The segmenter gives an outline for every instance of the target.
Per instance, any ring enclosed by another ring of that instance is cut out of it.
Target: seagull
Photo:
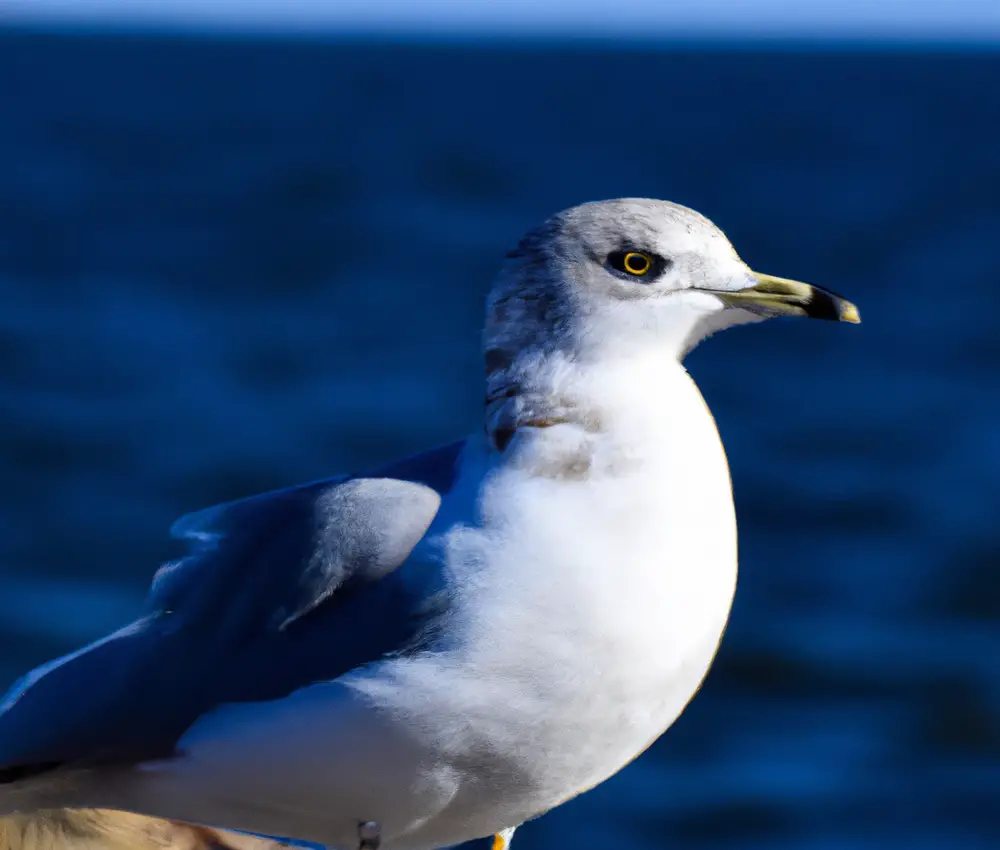
[[[189,553],[157,571],[142,616],[118,631],[24,676],[0,702],[0,815],[67,809],[109,810],[343,850],[429,850],[475,840],[503,850],[516,827],[603,782],[635,759],[674,722],[705,678],[727,624],[737,576],[737,532],[727,460],[713,418],[682,360],[702,339],[725,327],[788,315],[859,323],[855,305],[820,287],[750,271],[719,228],[692,209],[656,199],[621,199],[583,204],[555,215],[528,233],[507,256],[488,298],[483,343],[486,385],[483,426],[463,440],[360,474],[330,478],[209,508],[180,519],[172,529]]]

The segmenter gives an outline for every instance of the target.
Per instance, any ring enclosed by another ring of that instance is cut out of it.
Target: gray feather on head
[[[602,344],[591,317],[612,311],[623,302],[651,301],[706,276],[704,253],[728,249],[736,257],[723,233],[703,215],[674,203],[648,199],[623,199],[585,204],[560,212],[528,232],[507,256],[487,300],[483,339],[486,375],[487,431],[506,434],[519,423],[561,421],[567,418],[597,420],[595,411],[574,411],[572,404],[553,395],[550,383],[541,394],[534,385],[541,360],[575,361],[588,347]],[[605,260],[610,253],[637,248],[653,250],[666,240],[677,246],[671,265],[657,287],[638,285],[610,274]]]

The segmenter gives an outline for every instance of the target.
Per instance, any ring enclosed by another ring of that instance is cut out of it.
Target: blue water
[[[177,514],[217,501],[373,463],[458,436],[477,425],[482,394],[478,339],[482,300],[501,256],[526,227],[555,210],[587,199],[638,194],[684,201],[718,221],[755,268],[825,284],[858,302],[866,323],[858,327],[787,321],[715,336],[688,361],[715,414],[730,454],[741,529],[742,577],[731,624],[712,675],[686,714],[643,758],[606,785],[523,829],[515,846],[669,848],[973,848],[1000,844],[1000,344],[995,307],[1000,286],[1000,54],[677,46],[643,52],[576,47],[432,46],[0,34],[0,524],[0,685],[36,663],[98,635],[134,614],[157,561],[172,552],[164,531]]]

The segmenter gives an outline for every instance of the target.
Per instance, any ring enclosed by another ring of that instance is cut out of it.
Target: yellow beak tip
[[[840,320],[844,322],[855,324],[860,324],[861,320],[859,312],[856,306],[848,302],[847,302],[842,305],[840,312]]]

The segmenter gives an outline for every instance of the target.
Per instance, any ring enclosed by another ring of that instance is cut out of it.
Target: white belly
[[[580,479],[529,476],[515,464],[500,469],[481,497],[481,522],[449,531],[440,542],[460,588],[447,652],[400,663],[394,672],[393,713],[405,713],[411,705],[433,714],[435,747],[455,754],[452,767],[460,779],[455,796],[440,816],[419,825],[399,846],[427,846],[461,840],[448,832],[456,823],[482,834],[522,822],[603,781],[638,755],[676,719],[700,684],[712,660],[729,614],[736,578],[736,530],[727,465],[712,419],[692,384],[698,407],[658,441],[635,455],[616,456],[617,472]],[[530,439],[557,440],[556,427],[537,432]]]

